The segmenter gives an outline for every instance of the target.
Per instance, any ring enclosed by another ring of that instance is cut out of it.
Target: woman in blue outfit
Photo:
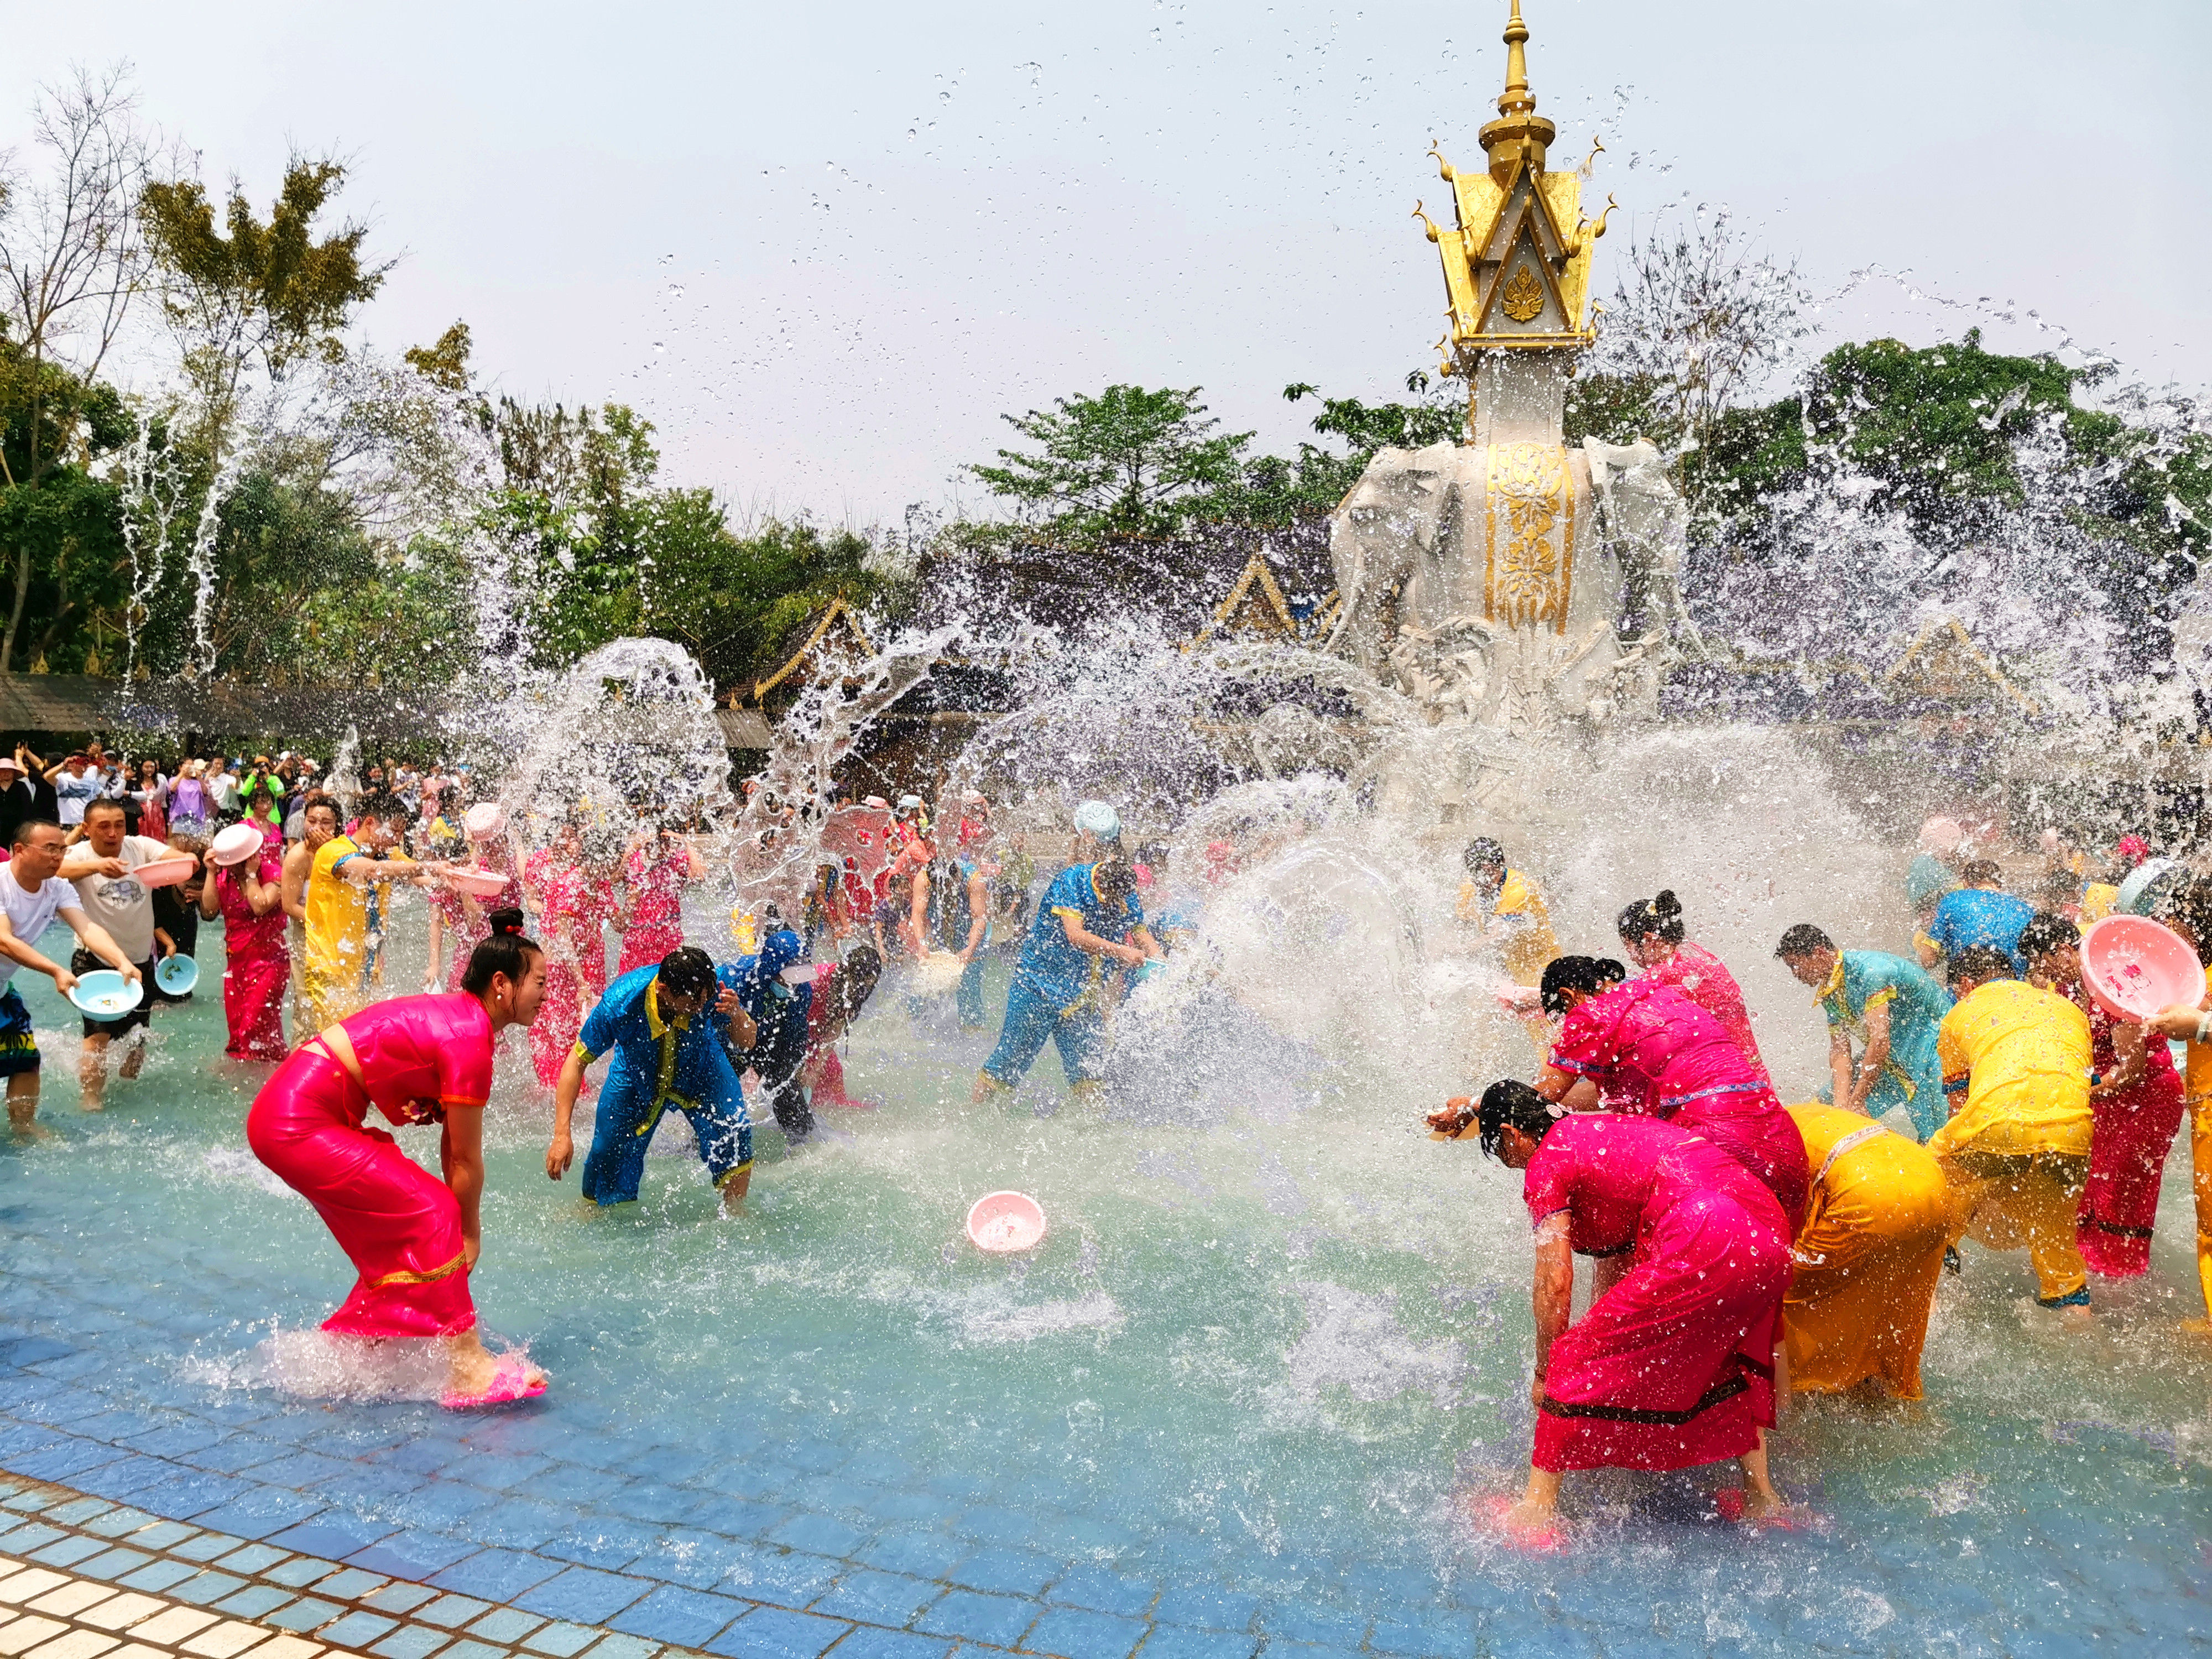
[[[734,1017],[717,1012],[712,1018],[734,1071],[740,1074],[750,1066],[759,1079],[758,1093],[765,1097],[790,1147],[803,1142],[814,1128],[811,1105],[798,1076],[807,1051],[808,1018],[813,995],[811,969],[804,982],[794,985],[786,979],[786,971],[800,964],[805,951],[798,933],[780,927],[768,934],[759,952],[717,967],[716,975],[722,989],[732,994],[751,1029],[750,1039],[743,1041]]]
[[[2005,952],[2017,974],[2026,973],[2026,962],[2019,949],[2019,939],[2036,908],[2026,900],[2002,890],[2002,872],[1993,860],[1967,862],[1961,871],[1961,886],[1942,896],[1926,931],[1927,937],[1947,958],[1974,945],[1989,945]]]
[[[1109,963],[1133,967],[1161,952],[1144,926],[1133,868],[1116,854],[1095,863],[1073,866],[1055,876],[1038,907],[1012,977],[1006,1013],[998,1044],[979,1074],[973,1098],[980,1101],[1018,1085],[1048,1040],[1055,1043],[1072,1091],[1079,1096],[1093,1091],[1102,1072],[1106,1015],[1109,1004]]]
[[[1954,1001],[1949,992],[1917,963],[1889,952],[1838,950],[1824,931],[1802,923],[1785,932],[1777,952],[1796,978],[1816,991],[1830,1026],[1834,1104],[1876,1119],[1901,1106],[1910,1116],[1917,1139],[1923,1142],[1949,1119],[1937,1046],[1938,1029]],[[1854,1035],[1864,1043],[1855,1067],[1852,1047]]]
[[[734,1038],[750,1047],[754,1025],[732,992],[719,991],[714,963],[702,949],[684,946],[615,980],[586,1021],[556,1084],[555,1129],[545,1162],[548,1176],[558,1182],[574,1158],[571,1120],[587,1066],[611,1050],[615,1054],[597,1102],[592,1143],[581,1174],[584,1197],[599,1206],[636,1200],[647,1151],[665,1109],[672,1106],[690,1119],[702,1159],[727,1211],[740,1206],[748,1190],[752,1158],[750,1123],[738,1079],[708,1011],[727,1021]]]

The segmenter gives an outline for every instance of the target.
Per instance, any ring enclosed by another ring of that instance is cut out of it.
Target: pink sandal
[[[1556,1521],[1535,1527],[1516,1525],[1508,1518],[1516,1499],[1506,1494],[1470,1498],[1466,1504],[1467,1514],[1479,1529],[1495,1537],[1510,1549],[1527,1553],[1548,1554],[1563,1553],[1568,1547],[1566,1529]]]
[[[503,1405],[536,1397],[546,1392],[546,1381],[542,1375],[532,1376],[525,1358],[518,1353],[501,1357],[493,1377],[480,1393],[449,1391],[441,1396],[441,1407],[450,1410],[465,1410]]]

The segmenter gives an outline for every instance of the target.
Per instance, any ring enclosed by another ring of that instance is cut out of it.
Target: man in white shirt
[[[114,1039],[149,1026],[152,1007],[162,997],[153,980],[157,960],[177,952],[175,942],[156,923],[150,891],[131,873],[143,864],[179,854],[160,840],[125,834],[125,817],[121,802],[102,799],[89,805],[83,823],[83,842],[69,849],[59,871],[62,878],[74,884],[81,908],[142,976],[143,994],[138,1006],[118,1019],[102,1021],[84,1018],[80,1076],[84,1110],[102,1110],[107,1073],[107,1050]],[[148,1048],[143,1037],[134,1040],[119,1071],[125,1080],[137,1077]],[[100,960],[93,951],[81,948],[71,957],[70,971],[79,975],[92,970]]]
[[[11,1128],[19,1134],[33,1133],[39,1097],[40,1056],[27,1007],[10,981],[18,966],[48,974],[64,995],[76,984],[76,973],[47,959],[36,950],[34,943],[57,917],[71,928],[80,945],[134,981],[143,976],[105,930],[86,916],[73,887],[59,877],[66,839],[61,828],[50,820],[29,819],[17,829],[8,863],[0,866],[0,1074],[7,1078],[7,1102]]]
[[[86,805],[99,794],[103,779],[85,754],[74,753],[46,774],[46,780],[55,789],[59,823],[66,830],[82,822]]]
[[[208,793],[220,822],[225,824],[237,820],[240,811],[240,781],[237,763],[225,760],[208,779]]]

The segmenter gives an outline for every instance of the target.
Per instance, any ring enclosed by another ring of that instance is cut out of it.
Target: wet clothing
[[[1486,905],[1473,879],[1462,881],[1455,909],[1458,921],[1483,927],[1486,934],[1499,937],[1499,957],[1504,969],[1518,984],[1539,985],[1544,968],[1559,954],[1546,903],[1538,888],[1522,872],[1509,869],[1495,901]]]
[[[41,1063],[31,1015],[19,992],[11,983],[0,986],[0,1078],[39,1071]]]
[[[1741,1455],[1757,1448],[1759,1428],[1773,1424],[1773,1355],[1790,1267],[1788,1224],[1770,1193],[1729,1155],[1706,1140],[1653,1119],[1612,1114],[1572,1114],[1550,1127],[1524,1174],[1524,1201],[1538,1231],[1563,1218],[1571,1241],[1595,1254],[1628,1254],[1627,1272],[1552,1345],[1530,1461],[1550,1471],[1607,1467],[1672,1470]]]
[[[1938,1035],[1947,1092],[1954,1103],[1954,1115],[1929,1143],[1943,1164],[1965,1232],[1993,1250],[2028,1249],[2045,1304],[2057,1305],[2085,1296],[2086,1267],[2077,1243],[2075,1217],[2087,1180],[2092,1131],[2087,1083],[2092,1048],[2087,1018],[2073,1001],[2020,981],[1997,979],[1978,987],[1946,1015]]]
[[[2147,1038],[2145,1076],[2124,1090],[2091,1094],[2092,1135],[2088,1170],[2076,1219],[2078,1245],[2088,1271],[2105,1277],[2132,1277],[2146,1273],[2164,1165],[2184,1115],[2184,1090],[2166,1040],[2152,1033]],[[2088,1009],[2093,1047],[2092,1068],[2100,1076],[2110,1076],[2118,1067],[2112,1017],[2094,1003]]]
[[[1637,979],[1581,1001],[1567,1015],[1548,1063],[1568,1075],[1589,1078],[1620,1108],[1662,1118],[1710,1140],[1734,1157],[1771,1192],[1791,1228],[1803,1212],[1808,1175],[1801,1138],[1767,1083],[1717,1019],[1673,988]]]
[[[629,915],[622,930],[617,975],[647,965],[657,966],[663,958],[683,945],[682,897],[690,878],[690,854],[686,847],[651,844],[632,849],[624,868],[631,897]]]
[[[1995,890],[1961,888],[1943,895],[1927,931],[1928,936],[1948,958],[1972,945],[1991,945],[2007,953],[2016,972],[2025,972],[2026,964],[2018,950],[2019,939],[2035,907],[2016,896]]]
[[[1753,1070],[1763,1079],[1769,1075],[1759,1051],[1742,993],[1729,969],[1717,957],[1694,941],[1680,942],[1670,958],[1644,969],[1638,977],[1650,983],[1672,987],[1710,1013],[1726,1030]]]
[[[1019,1082],[1048,1040],[1056,1045],[1069,1083],[1094,1082],[1103,1076],[1109,959],[1079,950],[1067,939],[1064,919],[1073,917],[1079,927],[1094,936],[1120,944],[1142,925],[1142,911],[1133,893],[1112,904],[1098,891],[1096,864],[1070,866],[1054,878],[1039,905],[1015,970],[1000,1040],[982,1069],[993,1079],[1010,1088]]]
[[[1948,990],[1916,963],[1890,953],[1869,951],[1844,951],[1818,995],[1832,1030],[1840,1030],[1864,1048],[1866,1012],[1887,1006],[1890,1048],[1881,1074],[1867,1094],[1868,1115],[1877,1118],[1901,1106],[1910,1115],[1918,1139],[1924,1142],[1947,1121],[1942,1066],[1937,1051],[1937,1030],[1954,1001]]]
[[[335,835],[314,854],[305,885],[301,994],[306,1024],[314,1032],[360,1010],[367,995],[369,969],[380,941],[382,891],[389,884],[359,887],[339,874],[339,871],[355,860],[373,857],[347,835]],[[405,860],[394,857],[391,862],[403,866]]]
[[[734,1069],[740,1074],[750,1066],[759,1079],[760,1091],[791,1145],[803,1140],[813,1129],[809,1102],[799,1075],[808,1048],[809,1018],[815,992],[812,981],[793,987],[781,979],[785,970],[799,964],[803,948],[795,932],[780,928],[769,935],[760,952],[716,967],[719,985],[735,992],[739,1004],[756,1024],[755,1041],[750,1048],[738,1048],[726,1020],[718,1014],[710,1017]]]
[[[2212,1315],[2212,1043],[2188,1042],[2185,1073],[2185,1102],[2191,1118],[2192,1177],[2197,1243],[2197,1257],[2201,1291],[2209,1315]]]
[[[356,1268],[359,1279],[345,1303],[323,1323],[325,1330],[374,1338],[447,1336],[473,1328],[477,1322],[465,1263],[459,1204],[450,1188],[403,1152],[388,1133],[366,1124],[372,1105],[394,1124],[441,1122],[450,1108],[482,1108],[492,1081],[493,1031],[483,1006],[473,997],[435,994],[392,999],[360,1012],[343,1021],[367,1087],[313,1037],[290,1055],[256,1096],[246,1122],[248,1142],[259,1160],[311,1203]]]
[[[282,1061],[287,1055],[281,1012],[291,972],[287,918],[280,903],[264,915],[254,915],[237,866],[214,866],[207,878],[214,881],[224,929],[226,962],[223,980],[223,998],[228,1038],[224,1053],[232,1059],[252,1061]],[[259,857],[257,878],[264,884],[277,885],[282,878],[282,855],[265,849]]]
[[[673,1106],[690,1121],[702,1160],[717,1188],[752,1165],[751,1127],[738,1079],[708,1018],[664,1018],[658,1004],[658,967],[646,967],[617,977],[582,1024],[575,1048],[589,1062],[611,1051],[614,1055],[597,1102],[592,1142],[581,1174],[584,1196],[602,1206],[635,1200],[650,1141],[665,1109]]]
[[[1942,1168],[1928,1150],[1855,1113],[1832,1106],[1810,1104],[1787,1109],[1802,1133],[1813,1176],[1808,1210],[1794,1244],[1795,1271],[1784,1309],[1790,1385],[1806,1392],[1840,1392],[1873,1381],[1892,1399],[1918,1399],[1923,1393],[1919,1365],[1929,1313],[1953,1229],[1952,1201]]]

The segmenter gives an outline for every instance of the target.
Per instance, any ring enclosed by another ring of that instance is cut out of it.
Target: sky
[[[145,116],[191,147],[211,185],[236,175],[264,210],[289,153],[337,153],[350,167],[343,207],[372,223],[371,251],[398,261],[359,326],[383,350],[426,343],[465,318],[484,383],[523,401],[629,402],[657,424],[670,481],[717,488],[740,521],[804,513],[823,525],[895,523],[907,507],[987,506],[962,467],[1016,440],[1000,417],[1118,381],[1201,387],[1211,410],[1269,449],[1293,447],[1312,412],[1283,401],[1288,382],[1378,399],[1433,362],[1445,299],[1437,262],[1411,210],[1449,203],[1427,148],[1471,167],[1503,81],[1505,0],[1367,5],[1102,0],[1100,4],[440,3],[22,5],[0,23],[0,143],[22,144],[36,88],[79,64],[132,64]],[[2093,350],[2148,383],[2212,384],[2211,6],[2200,0],[1523,0],[1538,109],[1559,125],[1553,165],[1576,166],[1601,133],[1593,191],[1620,204],[1599,254],[1599,294],[1624,243],[1686,210],[1722,209],[1771,254],[1797,260],[1821,301],[1822,344],[1888,334],[1925,344],[1978,324],[1996,349]]]

